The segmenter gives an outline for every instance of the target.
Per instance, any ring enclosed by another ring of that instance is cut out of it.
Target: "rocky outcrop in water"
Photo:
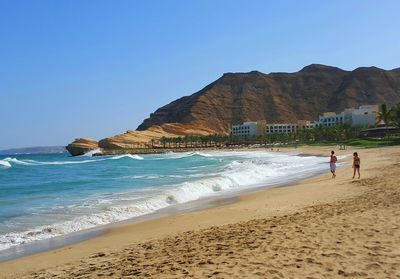
[[[168,123],[161,126],[155,125],[144,131],[129,130],[123,134],[121,134],[111,137],[103,139],[99,141],[99,147],[105,149],[135,148],[145,147],[149,147],[159,140],[162,137],[174,137],[188,135],[206,135],[214,133],[214,131],[210,129],[177,123],[170,124]]]
[[[66,148],[70,153],[73,156],[77,156],[82,155],[92,150],[99,148],[98,142],[92,139],[86,138],[80,138],[76,139],[71,143],[66,146]]]

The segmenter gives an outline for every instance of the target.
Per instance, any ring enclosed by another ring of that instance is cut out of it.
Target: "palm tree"
[[[400,128],[400,103],[395,106],[391,108],[390,113],[390,117],[395,127]]]
[[[181,146],[182,141],[183,143],[183,138],[179,136],[179,137],[176,138],[176,143],[178,144],[178,148],[182,147]]]
[[[390,112],[387,108],[386,104],[382,104],[380,108],[380,110],[377,114],[377,124],[381,123],[379,122],[384,122],[384,126],[387,127],[389,123],[390,119]]]
[[[163,146],[164,150],[165,149],[167,141],[167,138],[164,136],[160,138],[160,141]]]

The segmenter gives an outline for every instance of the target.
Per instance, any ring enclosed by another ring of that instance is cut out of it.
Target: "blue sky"
[[[387,69],[400,67],[400,23],[399,19],[400,1],[224,1],[220,0],[178,1],[114,1],[34,0],[30,1],[14,0],[0,0],[0,149],[15,147],[67,144],[77,137],[89,137],[99,139],[136,128],[151,112],[177,98],[194,93],[218,78],[225,72],[243,72],[258,70],[266,73],[281,71],[294,72],[311,63],[320,63],[339,67],[350,70],[360,66],[375,66]]]

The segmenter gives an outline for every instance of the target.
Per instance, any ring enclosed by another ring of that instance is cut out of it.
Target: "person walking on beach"
[[[330,170],[332,174],[332,178],[335,178],[336,176],[335,172],[336,170],[336,166],[337,158],[334,154],[334,153],[333,149],[331,152],[330,161]]]
[[[353,177],[352,177],[354,180],[356,172],[358,173],[358,179],[360,179],[360,157],[359,157],[357,152],[354,152],[353,155]]]

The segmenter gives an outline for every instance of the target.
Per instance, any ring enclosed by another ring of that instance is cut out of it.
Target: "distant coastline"
[[[0,155],[8,155],[27,154],[44,154],[49,153],[47,154],[58,153],[62,153],[67,152],[65,146],[40,146],[38,147],[32,147],[16,148],[10,149],[0,150]]]

